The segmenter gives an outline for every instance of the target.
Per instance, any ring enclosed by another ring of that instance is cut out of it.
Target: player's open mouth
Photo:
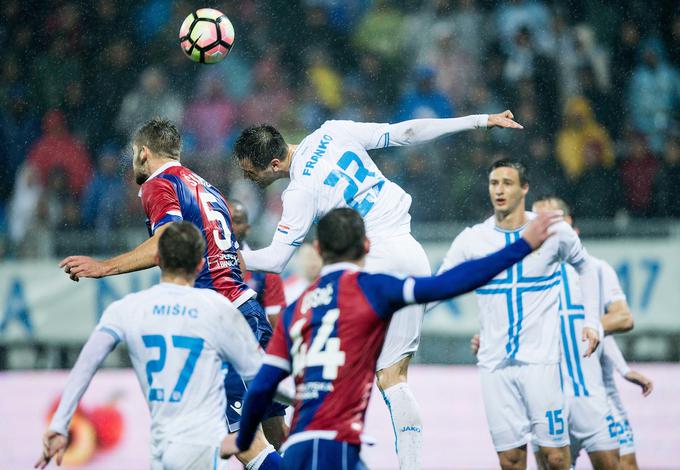
[[[505,204],[506,200],[507,199],[502,198],[498,198],[495,200],[497,205],[501,205]]]

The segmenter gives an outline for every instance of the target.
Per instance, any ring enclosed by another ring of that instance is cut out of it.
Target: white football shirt
[[[318,129],[306,137],[297,147],[292,156],[289,170],[290,182],[282,196],[283,212],[270,247],[242,254],[249,269],[276,272],[281,272],[297,247],[301,245],[311,226],[332,209],[346,207],[354,208],[364,219],[367,237],[372,240],[387,236],[397,236],[410,233],[410,214],[411,197],[398,185],[387,179],[369,156],[368,150],[421,143],[444,135],[487,126],[488,115],[473,115],[460,118],[411,120],[396,124],[378,123],[361,123],[350,121],[327,121]]]
[[[536,251],[476,291],[479,309],[481,345],[477,356],[479,366],[491,370],[515,361],[527,363],[547,364],[558,363],[560,359],[559,301],[561,277],[560,264],[566,262],[576,267],[581,275],[589,280],[583,288],[586,321],[586,325],[598,331],[598,294],[595,270],[578,236],[568,224],[561,222],[553,226],[554,234]],[[497,227],[493,216],[483,222],[464,230],[453,242],[444,259],[440,272],[468,260],[480,258],[507,246],[520,238],[527,225],[511,232]],[[527,219],[533,219],[535,214],[527,211]]]
[[[583,357],[589,343],[582,341],[581,333],[585,317],[580,276],[571,265],[562,264],[561,269],[560,314],[561,341],[563,350],[562,361],[562,370],[565,375],[565,390],[570,396],[581,397],[605,397],[607,393],[605,387],[602,360],[604,348],[600,348],[588,358]],[[591,260],[597,269],[599,294],[599,315],[603,317],[609,304],[614,301],[621,299],[622,293],[613,269],[604,261],[591,256]]]
[[[199,445],[218,446],[226,434],[224,376],[223,362],[230,362],[245,380],[252,378],[260,368],[263,353],[249,326],[237,308],[221,295],[209,289],[200,289],[167,283],[162,283],[149,289],[129,295],[111,304],[105,311],[97,327],[99,331],[107,332],[127,345],[130,357],[151,413],[151,448],[158,448],[166,440]]]

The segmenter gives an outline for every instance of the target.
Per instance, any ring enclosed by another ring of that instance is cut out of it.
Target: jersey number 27
[[[193,373],[197,361],[203,349],[203,339],[192,337],[174,335],[171,337],[173,348],[189,349],[189,353],[173,390],[168,401],[172,403],[180,402],[187,385]],[[167,351],[166,341],[163,335],[143,335],[142,340],[147,348],[159,348],[159,355],[158,359],[148,361],[146,365],[146,373],[149,386],[148,397],[149,401],[165,401],[165,389],[152,387],[153,381],[153,374],[161,372],[165,367]]]

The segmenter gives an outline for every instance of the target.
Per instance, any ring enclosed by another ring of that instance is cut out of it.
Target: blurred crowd
[[[412,213],[415,223],[479,219],[489,214],[485,169],[492,160],[508,155],[527,162],[532,194],[557,193],[570,202],[579,218],[611,218],[620,214],[641,218],[680,217],[680,75],[680,8],[675,1],[421,0],[239,0],[205,3],[228,14],[236,30],[236,44],[226,62],[211,66],[196,64],[184,57],[177,40],[178,27],[194,3],[166,0],[30,1],[4,0],[0,6],[0,39],[5,46],[0,53],[0,239],[6,256],[49,256],[49,239],[84,230],[105,241],[115,230],[144,225],[130,166],[129,135],[141,122],[159,114],[180,123],[184,139],[183,162],[219,187],[228,196],[243,200],[255,220],[276,221],[280,210],[280,185],[263,192],[242,179],[229,157],[234,139],[247,124],[273,122],[293,143],[328,119],[382,122],[431,117],[443,118],[511,109],[526,129],[522,133],[498,130],[460,134],[423,146],[376,152],[375,158],[387,176],[400,184],[413,196]]]

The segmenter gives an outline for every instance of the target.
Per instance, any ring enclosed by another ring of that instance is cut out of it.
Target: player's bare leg
[[[620,457],[620,466],[621,470],[639,470],[639,468],[636,459],[636,453],[630,453]]]
[[[281,416],[274,416],[262,422],[262,429],[268,442],[272,444],[277,451],[278,451],[283,443],[287,439],[289,428],[285,421],[285,417]]]
[[[503,470],[525,470],[527,466],[527,446],[525,445],[518,448],[512,449],[505,451],[498,452],[499,461],[500,465]]]
[[[570,470],[571,459],[569,446],[566,446],[558,448],[541,446],[539,451],[542,455],[542,460],[548,470]]]
[[[618,448],[613,450],[589,452],[588,455],[592,465],[595,470],[621,470]]]
[[[280,463],[280,459],[273,446],[267,441],[262,431],[258,430],[250,448],[246,451],[236,454],[236,458],[242,463],[247,470],[255,469],[259,469],[272,452],[274,452]]]
[[[388,407],[392,420],[393,428],[395,435],[395,445],[401,470],[420,469],[420,457],[423,439],[422,434],[422,424],[419,407],[407,383],[408,368],[412,355],[408,355],[396,363],[376,372],[377,384]]]

